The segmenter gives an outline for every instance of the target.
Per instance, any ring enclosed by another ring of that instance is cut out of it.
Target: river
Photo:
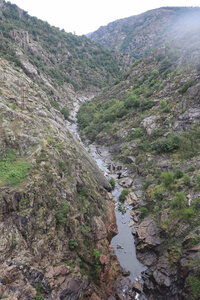
[[[134,282],[141,278],[141,273],[146,269],[138,260],[136,256],[136,251],[134,237],[132,234],[131,222],[133,222],[130,215],[131,207],[126,204],[121,204],[119,201],[119,196],[123,189],[116,180],[115,188],[112,192],[113,197],[115,201],[115,211],[118,229],[118,234],[113,238],[111,242],[111,246],[115,252],[118,258],[120,264],[126,271],[130,272],[129,278]],[[98,166],[104,173],[104,174],[108,180],[112,175],[109,170],[107,160],[109,156],[109,163],[112,159],[109,153],[104,146],[104,151],[99,150],[99,146],[94,144],[88,145],[83,143],[79,135],[77,123],[76,115],[73,111],[73,123],[69,124],[69,128],[71,132],[73,132],[84,147],[88,151],[95,161]],[[119,205],[124,208],[125,214],[118,210]],[[116,163],[112,161],[112,165]]]

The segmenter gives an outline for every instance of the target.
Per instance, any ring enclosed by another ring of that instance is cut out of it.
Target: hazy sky
[[[101,26],[118,19],[130,16],[144,12],[150,9],[157,8],[163,6],[200,6],[200,0],[10,0],[10,2],[14,3],[28,12],[30,15],[35,16],[43,20],[47,21],[52,25],[59,27],[60,29],[64,29],[68,32],[74,32],[79,35],[88,33],[96,30]]]

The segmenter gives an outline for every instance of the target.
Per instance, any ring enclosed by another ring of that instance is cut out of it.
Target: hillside
[[[200,113],[199,106],[200,84],[200,20],[199,25],[195,24],[189,31],[155,50],[144,58],[136,61],[121,81],[117,82],[93,100],[82,105],[78,114],[78,118],[82,136],[99,145],[99,150],[104,144],[116,159],[125,165],[127,169],[121,180],[121,184],[128,189],[133,209],[133,233],[137,238],[137,254],[139,258],[148,268],[143,274],[144,290],[147,299],[199,299],[200,293],[200,278],[199,267],[200,241],[199,237],[200,227],[199,219],[200,215],[199,205],[200,201],[200,147]]]
[[[13,300],[76,299],[92,299],[107,298],[116,292],[116,280],[121,277],[122,271],[116,257],[110,250],[109,244],[112,237],[117,231],[111,187],[88,154],[68,129],[68,122],[70,111],[82,98],[86,99],[120,76],[120,67],[111,52],[83,37],[79,37],[64,32],[44,22],[32,17],[16,6],[0,0],[0,177],[0,252],[1,256],[0,267],[0,298]]]
[[[161,46],[167,41],[171,41],[186,34],[192,27],[194,28],[199,26],[200,8],[178,7],[164,7],[157,9],[148,11],[142,14],[118,20],[108,24],[107,26],[103,26],[89,36],[91,39],[100,43],[107,48],[120,52],[131,55],[135,60],[143,57],[154,49]]]
[[[49,85],[56,84],[59,86],[66,86],[71,84],[76,90],[92,88],[99,88],[107,84],[120,74],[119,65],[112,54],[101,46],[96,45],[84,36],[78,37],[70,33],[66,33],[55,27],[50,26],[47,22],[40,21],[35,17],[31,17],[24,11],[18,8],[17,6],[0,0],[0,28],[1,32],[0,41],[0,52],[1,56],[15,63],[17,67],[22,67],[26,73],[34,78],[43,82],[48,81]]]

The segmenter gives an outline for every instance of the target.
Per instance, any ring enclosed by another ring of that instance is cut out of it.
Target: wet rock
[[[133,284],[133,290],[134,290],[138,293],[140,294],[143,290],[142,284],[140,282],[136,282],[134,283]]]
[[[133,179],[130,177],[124,177],[126,178],[122,178],[119,182],[119,184],[123,187],[127,188],[131,187],[133,183]]]

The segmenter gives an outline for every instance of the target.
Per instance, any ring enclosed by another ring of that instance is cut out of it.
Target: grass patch
[[[0,161],[0,185],[7,184],[13,185],[17,185],[26,179],[28,173],[31,167],[31,163],[30,163],[19,157],[12,151],[7,151],[6,156],[5,158],[1,158]]]

